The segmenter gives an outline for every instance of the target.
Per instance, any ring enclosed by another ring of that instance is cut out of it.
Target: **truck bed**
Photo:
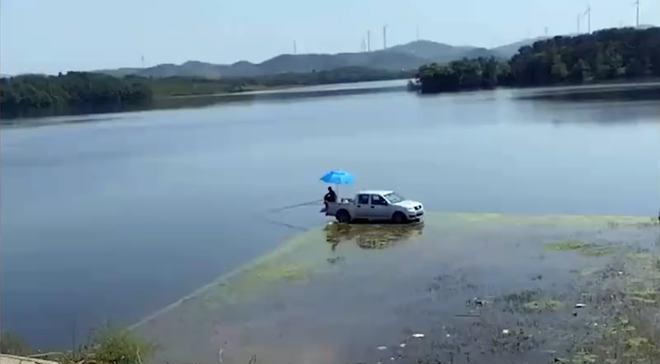
[[[345,206],[353,204],[353,199],[343,198],[338,202],[332,202],[328,203],[328,206],[325,212],[326,217],[327,216],[335,216],[337,211],[343,206]]]

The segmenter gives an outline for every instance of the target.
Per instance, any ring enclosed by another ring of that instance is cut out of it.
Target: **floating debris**
[[[345,260],[345,257],[343,256],[336,256],[338,257],[333,257],[327,258],[327,262],[331,264],[335,264],[341,262]]]
[[[488,302],[487,300],[478,298],[479,297],[475,297],[466,301],[466,306],[474,306],[481,307],[485,306]]]
[[[382,351],[387,350],[388,347],[386,346],[379,346],[378,345],[377,350]]]
[[[503,329],[502,332],[503,335],[508,335],[510,334],[510,330],[508,329]]]
[[[420,333],[416,333],[412,334],[412,337],[415,338],[424,338],[425,336],[424,334]]]
[[[582,303],[577,303],[576,305],[575,303],[575,308],[582,308],[586,307],[586,304]]]
[[[404,348],[408,345],[406,343],[402,343],[398,346],[401,348]]]

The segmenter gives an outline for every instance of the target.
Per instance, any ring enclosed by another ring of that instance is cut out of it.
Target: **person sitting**
[[[328,187],[328,193],[325,194],[324,199],[325,210],[329,209],[328,208],[328,203],[333,202],[337,202],[337,195],[334,190],[330,187]]]

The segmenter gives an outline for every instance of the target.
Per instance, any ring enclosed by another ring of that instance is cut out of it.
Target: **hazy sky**
[[[0,0],[0,73],[7,74],[34,72],[56,73],[60,71],[139,66],[143,55],[146,67],[160,63],[180,63],[190,59],[218,63],[230,63],[238,60],[261,61],[281,53],[291,53],[295,39],[299,53],[333,53],[359,50],[367,29],[372,29],[372,47],[382,47],[382,25],[388,24],[388,44],[408,42],[415,39],[418,26],[421,38],[457,45],[496,46],[525,38],[543,35],[547,25],[550,35],[576,32],[576,15],[587,8],[586,0],[258,0]],[[591,0],[593,29],[634,24],[636,12],[631,0]],[[660,24],[660,0],[642,0],[642,24]]]

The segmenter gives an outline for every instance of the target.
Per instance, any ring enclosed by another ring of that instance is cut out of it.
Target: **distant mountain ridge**
[[[246,61],[240,61],[229,65],[215,64],[197,61],[188,61],[180,65],[172,64],[161,64],[146,68],[124,68],[95,71],[118,77],[133,75],[156,78],[175,77],[196,77],[213,79],[224,78],[251,77],[287,73],[305,73],[330,70],[347,67],[361,67],[393,71],[410,70],[416,69],[422,65],[435,62],[444,63],[463,58],[488,57],[509,58],[515,54],[521,46],[531,44],[538,39],[530,39],[490,49],[468,46],[456,46],[425,40],[419,40],[381,50],[366,52],[329,54],[284,54],[276,56],[260,63],[253,63]]]

